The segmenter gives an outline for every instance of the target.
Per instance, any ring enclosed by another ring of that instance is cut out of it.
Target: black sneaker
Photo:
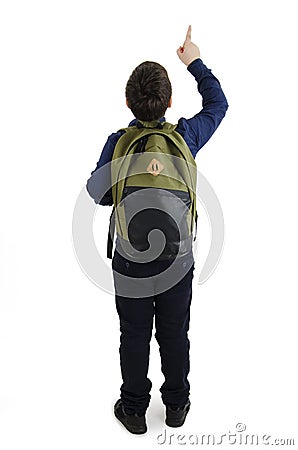
[[[114,406],[114,413],[116,417],[124,426],[128,431],[134,434],[142,434],[146,433],[147,429],[145,417],[145,415],[139,415],[135,413],[131,415],[124,412],[123,403],[121,399],[119,399]]]
[[[166,406],[166,425],[170,426],[171,427],[179,427],[183,425],[185,421],[187,415],[190,408],[190,401],[188,400],[184,407],[178,408],[173,408],[169,406]]]

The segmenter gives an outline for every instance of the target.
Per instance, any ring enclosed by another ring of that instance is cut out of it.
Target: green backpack
[[[179,133],[175,130],[176,126],[166,122],[156,121],[152,122],[138,121],[137,125],[122,129],[124,133],[119,139],[114,150],[111,167],[112,196],[114,206],[110,219],[110,223],[107,248],[107,257],[111,259],[115,229],[117,233],[116,249],[121,249],[131,260],[148,262],[148,251],[150,260],[164,260],[182,256],[191,251],[192,246],[194,225],[197,226],[196,196],[196,163],[187,144]],[[158,230],[154,240],[150,239],[150,233]]]

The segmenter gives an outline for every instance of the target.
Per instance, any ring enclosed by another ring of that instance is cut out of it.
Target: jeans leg
[[[194,263],[185,276],[174,286],[168,290],[155,296],[155,316],[156,332],[155,336],[159,346],[161,361],[161,366],[165,381],[160,389],[163,403],[167,405],[180,407],[185,405],[189,397],[190,385],[187,377],[190,369],[189,354],[190,345],[188,335],[190,316],[190,308],[192,296],[192,286]]]
[[[120,329],[121,333],[119,350],[120,356],[121,371],[123,382],[121,389],[121,398],[127,413],[132,413],[136,412],[143,413],[148,408],[151,396],[150,395],[152,384],[147,375],[149,364],[150,342],[152,334],[153,318],[154,314],[153,297],[136,299],[116,296],[116,305],[120,320]]]
[[[119,350],[121,371],[123,383],[121,387],[121,398],[127,413],[132,413],[136,412],[143,413],[148,407],[151,398],[150,393],[152,384],[147,375],[148,374],[150,347],[150,342],[152,334],[154,311],[154,295],[148,294],[148,297],[130,297],[129,293],[134,291],[134,283],[139,290],[140,283],[134,277],[142,276],[146,275],[146,268],[130,261],[115,252],[112,263],[114,279],[116,306],[120,322],[120,346]],[[126,283],[130,284],[127,294],[123,293]],[[124,280],[119,282],[118,273],[125,275]],[[153,285],[152,292],[154,292]]]

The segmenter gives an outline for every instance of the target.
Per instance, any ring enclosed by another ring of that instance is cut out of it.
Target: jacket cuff
[[[194,76],[195,76],[203,70],[205,66],[204,65],[202,60],[200,59],[202,58],[198,58],[193,61],[187,66],[187,70]]]

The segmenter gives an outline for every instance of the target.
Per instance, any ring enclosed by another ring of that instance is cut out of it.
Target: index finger
[[[187,31],[186,38],[184,43],[184,47],[186,43],[187,44],[191,42],[191,26],[190,24]]]

